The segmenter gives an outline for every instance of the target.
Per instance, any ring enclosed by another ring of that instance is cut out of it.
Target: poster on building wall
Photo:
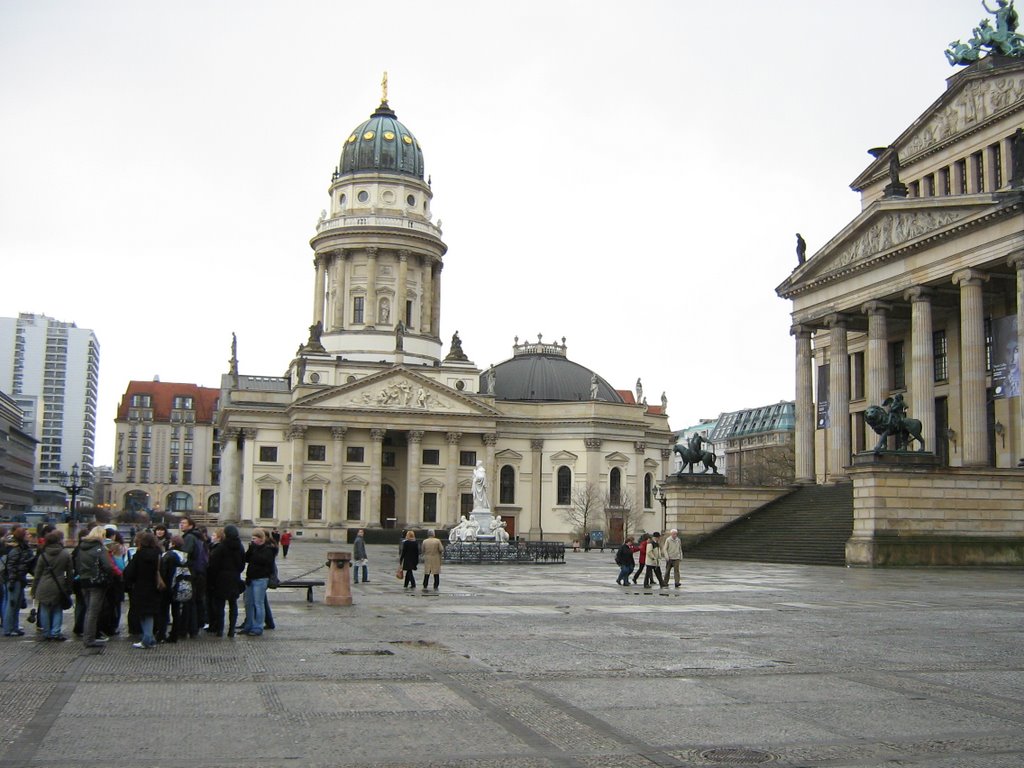
[[[1020,396],[1021,389],[1020,364],[1016,315],[992,319],[991,371],[993,395],[995,399],[1000,399]]]
[[[816,425],[818,429],[824,429],[829,428],[830,424],[829,415],[829,402],[830,392],[829,388],[830,370],[830,364],[823,364],[817,368],[817,410]]]

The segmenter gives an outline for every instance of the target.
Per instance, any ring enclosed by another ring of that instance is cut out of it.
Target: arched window
[[[504,504],[515,504],[515,470],[511,465],[506,465],[501,468],[499,486],[499,503]]]
[[[167,500],[166,509],[171,512],[184,511],[191,511],[193,508],[191,495],[185,492],[178,491],[168,495]]]
[[[209,513],[215,515],[220,513],[220,493],[213,493],[208,499],[207,507]]]
[[[609,502],[612,507],[619,507],[621,504],[621,471],[617,468],[613,468],[610,473],[609,478]]]
[[[124,494],[123,505],[123,510],[130,512],[136,512],[148,509],[149,505],[149,494],[140,490],[134,490]]]
[[[653,475],[650,473],[646,473],[644,480],[644,508],[648,509],[653,507]]]
[[[572,474],[569,466],[560,466],[557,472],[557,499],[556,503],[559,505],[569,505],[571,502],[571,494]]]

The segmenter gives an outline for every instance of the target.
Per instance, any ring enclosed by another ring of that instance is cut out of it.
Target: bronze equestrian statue
[[[704,466],[703,474],[710,470],[717,475],[716,458],[714,452],[702,450],[702,445],[705,441],[700,434],[696,434],[689,438],[687,447],[677,443],[673,449],[679,455],[683,465],[688,468],[688,473],[693,474],[693,465],[699,462]],[[683,468],[681,467],[678,475],[682,474]]]
[[[886,398],[882,406],[869,406],[864,413],[865,422],[881,437],[873,450],[876,454],[884,450],[889,435],[896,436],[896,451],[909,451],[910,441],[915,439],[919,444],[918,452],[925,451],[925,446],[921,432],[923,423],[919,420],[906,417],[906,407],[901,393],[891,397]]]

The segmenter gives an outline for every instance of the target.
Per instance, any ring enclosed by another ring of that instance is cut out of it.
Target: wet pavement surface
[[[146,651],[132,649],[128,638],[115,638],[102,650],[25,638],[0,638],[0,768],[31,766],[168,766],[394,766],[484,768],[731,766],[925,766],[931,768],[1024,766],[1024,570],[867,570],[686,560],[682,587],[657,590],[617,586],[613,552],[568,553],[564,565],[444,566],[439,590],[406,590],[395,576],[397,547],[370,546],[370,583],[353,585],[354,606],[324,606],[322,588],[309,605],[302,589],[270,592],[277,628],[259,637],[201,638]],[[325,554],[339,546],[299,541],[280,565],[281,577],[326,578]]]

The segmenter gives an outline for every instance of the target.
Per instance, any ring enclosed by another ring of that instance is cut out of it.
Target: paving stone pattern
[[[377,768],[678,768],[693,766],[997,768],[1024,766],[1024,570],[868,570],[687,560],[682,589],[652,590],[616,586],[612,552],[568,553],[565,564],[541,566],[445,566],[439,591],[405,590],[394,576],[395,548],[370,546],[371,582],[353,586],[354,606],[307,605],[304,591],[271,591],[277,629],[257,638],[202,638],[146,651],[133,650],[127,637],[114,639],[102,650],[84,649],[80,643],[38,642],[32,633],[0,642],[0,768],[136,768],[371,766]],[[282,578],[299,576],[323,563],[329,546],[298,541],[280,567]]]

